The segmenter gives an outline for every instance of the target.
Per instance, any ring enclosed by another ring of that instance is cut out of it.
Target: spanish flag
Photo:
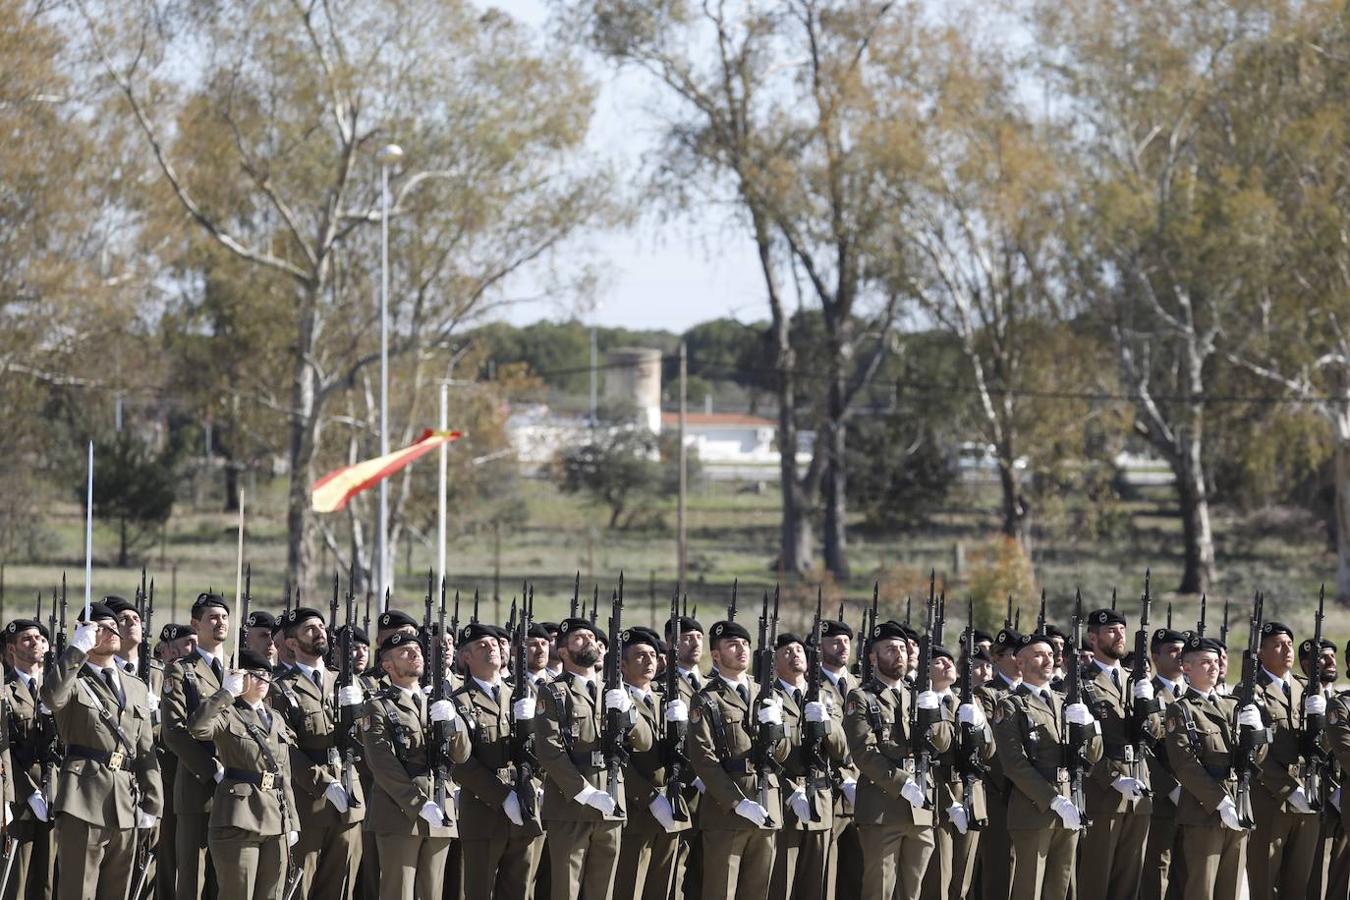
[[[440,432],[428,429],[411,445],[381,457],[361,462],[332,471],[315,482],[311,489],[311,504],[314,511],[322,513],[334,512],[343,509],[352,497],[402,469],[418,458],[441,445],[455,441],[463,435],[458,431]]]

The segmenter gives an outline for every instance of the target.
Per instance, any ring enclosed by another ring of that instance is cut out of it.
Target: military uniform
[[[567,673],[545,687],[540,696],[542,710],[535,716],[536,752],[546,775],[541,816],[548,834],[551,894],[555,900],[583,895],[589,900],[605,900],[611,896],[620,847],[622,820],[605,818],[598,809],[576,799],[587,787],[607,792],[608,782],[601,744],[604,688],[597,676],[589,680]],[[654,735],[643,720],[634,716],[628,737],[632,751],[650,750]],[[627,808],[622,778],[617,786],[619,810]]]
[[[1342,779],[1338,779],[1342,792],[1339,798],[1339,806],[1329,800],[1324,815],[1336,820],[1339,837],[1332,844],[1332,857],[1322,895],[1328,898],[1350,897],[1350,849],[1344,836],[1350,832],[1350,800]],[[1350,771],[1350,692],[1342,692],[1332,696],[1328,701],[1323,743],[1340,773]]]
[[[692,820],[679,789],[674,791],[675,802],[672,806],[684,819],[675,821],[671,831],[656,819],[649,806],[659,798],[667,799],[668,769],[661,744],[654,739],[651,749],[632,753],[624,767],[624,780],[628,819],[624,828],[616,877],[616,884],[632,890],[634,900],[667,900],[675,886],[676,860],[681,834],[692,827]],[[662,734],[666,726],[661,698],[650,691],[644,691],[629,685],[628,689],[638,715],[655,736]]]
[[[1011,851],[1010,835],[1007,825],[1007,806],[1010,787],[999,756],[996,752],[989,762],[983,782],[985,792],[988,823],[980,838],[977,851],[981,897],[985,900],[1008,900],[1010,893]],[[1000,701],[1017,686],[996,671],[991,679],[973,691],[988,722],[992,721]],[[1004,637],[1006,632],[1000,632],[1000,637]]]
[[[702,895],[702,855],[700,818],[701,793],[693,784],[692,770],[687,780],[689,784],[683,788],[682,793],[693,827],[679,832],[674,879],[676,898],[682,889],[684,897],[695,898]],[[706,682],[701,673],[693,670],[681,670],[677,682],[678,699],[684,701],[688,709],[692,710],[695,698]],[[685,745],[686,757],[688,752],[688,730]]]
[[[1122,667],[1106,668],[1093,661],[1082,670],[1083,695],[1101,729],[1104,750],[1102,758],[1093,767],[1085,784],[1086,812],[1091,821],[1081,838],[1078,890],[1081,900],[1134,900],[1138,896],[1153,802],[1149,792],[1133,799],[1113,786],[1119,778],[1134,778],[1141,782],[1145,791],[1149,791],[1148,766],[1132,741],[1131,724],[1127,714],[1127,696],[1148,716],[1146,725],[1152,742],[1163,738],[1162,720],[1153,701],[1133,699],[1129,675]]]
[[[1162,900],[1179,895],[1186,880],[1186,866],[1176,817],[1180,786],[1173,772],[1164,744],[1160,741],[1154,743],[1147,758],[1149,778],[1152,792],[1149,829],[1146,841],[1140,888],[1140,900]],[[1184,682],[1169,682],[1156,675],[1150,679],[1156,701],[1163,710],[1187,690]]]
[[[790,747],[781,776],[784,794],[784,823],[779,834],[770,891],[770,896],[781,897],[820,898],[826,896],[828,867],[834,824],[834,799],[830,763],[841,761],[848,755],[841,724],[832,717],[824,723],[818,764],[811,765],[806,758],[803,745],[807,727],[804,692],[780,680],[775,682],[775,692],[783,704],[784,731]],[[799,789],[809,798],[816,817],[802,820],[787,800]]]
[[[734,811],[742,799],[760,803],[760,783],[753,758],[753,738],[760,701],[758,685],[747,677],[743,683],[745,697],[722,677],[710,678],[690,710],[689,754],[695,772],[707,789],[700,805],[699,826],[702,832],[702,898],[761,897],[768,894],[775,853],[776,830],[757,826]],[[783,821],[783,801],[778,774],[768,773],[764,804],[771,823],[780,828]],[[787,739],[781,738],[773,745],[771,757],[780,763],[786,760],[789,750]]]
[[[206,892],[208,873],[209,814],[216,783],[218,765],[214,743],[196,741],[189,733],[188,722],[202,702],[221,688],[224,670],[220,657],[209,660],[198,650],[177,660],[168,669],[161,698],[162,742],[177,759],[171,803],[174,822],[174,865],[177,900],[197,900]]]
[[[5,678],[4,702],[8,712],[8,725],[12,767],[10,771],[16,808],[15,821],[9,825],[9,832],[17,841],[15,861],[3,900],[51,900],[55,858],[50,809],[45,820],[39,819],[29,800],[37,793],[49,807],[54,785],[45,785],[46,772],[56,770],[52,744],[53,728],[49,713],[40,713],[39,683],[33,678],[26,679],[16,669],[8,669]]]
[[[273,682],[268,702],[285,717],[296,737],[291,763],[298,814],[303,826],[294,851],[303,868],[302,895],[313,900],[336,900],[354,895],[361,854],[361,824],[366,812],[364,794],[358,777],[351,779],[347,811],[339,812],[326,795],[330,783],[342,784],[342,761],[338,746],[339,732],[334,700],[337,673],[325,668],[309,670],[317,675],[318,681],[298,665]]]
[[[860,897],[863,861],[857,829],[854,820],[854,805],[848,795],[855,790],[859,773],[847,750],[845,741],[845,757],[831,766],[835,783],[833,832],[827,864],[826,887],[827,900],[837,895],[841,897]],[[848,694],[856,685],[856,678],[847,672],[841,672],[836,675],[825,668],[821,691],[828,696],[833,715],[842,735],[843,714]]]
[[[280,894],[291,864],[288,836],[301,828],[296,816],[290,769],[290,753],[295,738],[280,716],[269,711],[263,702],[255,709],[222,688],[200,705],[188,724],[193,739],[214,742],[224,773],[215,790],[209,824],[209,842],[221,900],[270,900]]]
[[[1036,689],[1024,682],[1002,699],[992,720],[998,754],[1010,784],[1007,819],[1012,849],[1011,896],[1014,900],[1058,900],[1074,889],[1075,855],[1080,831],[1068,828],[1051,806],[1057,797],[1070,797],[1070,775],[1064,766],[1067,735],[1063,733],[1064,699],[1047,687]],[[1102,757],[1102,737],[1094,731],[1088,736],[1085,757],[1093,765]]]
[[[64,900],[123,900],[130,886],[141,816],[158,817],[163,805],[162,787],[155,757],[147,690],[139,680],[109,674],[118,690],[111,689],[86,663],[86,654],[74,645],[67,647],[54,672],[46,673],[40,698],[55,714],[57,729],[66,746],[66,757],[60,769],[53,807],[57,852],[60,865],[58,896]]]
[[[164,843],[172,844],[172,839],[165,841],[166,830],[170,836],[176,824],[170,811],[171,804],[166,804],[165,814],[153,830],[151,847],[142,860],[147,867],[144,883],[151,889],[143,890],[142,897],[171,897],[175,887],[174,882],[173,853],[161,854]],[[160,702],[163,691],[165,667],[160,661],[150,658],[147,662],[146,677],[141,681],[147,685],[149,706],[152,717],[154,742],[164,796],[171,797],[172,782],[165,777],[166,758],[170,757],[163,747]],[[129,676],[140,678],[138,664],[118,658],[119,667]],[[143,642],[139,650],[149,653],[149,646]]]
[[[987,824],[988,818],[985,786],[980,778],[976,778],[971,787],[969,810],[965,809],[964,784],[958,760],[963,750],[958,738],[962,725],[956,723],[960,697],[949,692],[942,695],[942,719],[953,726],[954,735],[951,747],[937,757],[935,776],[938,797],[937,808],[939,819],[935,834],[935,848],[925,876],[922,892],[923,900],[962,900],[970,895],[973,886],[976,863],[983,825]],[[973,749],[977,759],[986,766],[993,757],[995,748],[992,731],[986,719],[981,725],[971,726]],[[967,819],[964,833],[953,819],[951,810],[959,805]]]
[[[1170,765],[1183,789],[1177,807],[1177,821],[1181,836],[1181,846],[1187,861],[1187,875],[1183,890],[1186,900],[1237,900],[1243,885],[1248,831],[1224,827],[1218,808],[1225,799],[1235,799],[1237,786],[1232,754],[1236,748],[1235,721],[1236,700],[1222,695],[1207,696],[1189,688],[1166,710],[1166,750]],[[1266,756],[1268,748],[1262,745],[1256,751],[1256,762]],[[1271,897],[1251,891],[1251,898]],[[1253,795],[1258,788],[1253,780]]]
[[[370,700],[362,736],[367,759],[374,776],[375,788],[370,800],[370,828],[375,836],[379,855],[381,900],[440,900],[450,845],[458,830],[451,794],[446,797],[446,825],[433,825],[420,815],[424,806],[435,799],[434,780],[429,753],[430,703],[419,691],[407,691],[392,684]],[[452,728],[449,738],[449,764],[461,763],[469,757],[470,742],[462,721]]]
[[[905,685],[892,688],[875,679],[850,693],[845,708],[844,729],[850,753],[861,774],[856,788],[855,817],[864,857],[863,897],[869,900],[917,900],[921,895],[923,879],[935,846],[933,809],[913,806],[900,792],[915,776],[915,755],[924,740],[935,755],[949,751],[953,738],[952,725],[939,717],[923,734],[915,734],[910,721],[911,696]]]
[[[514,786],[512,692],[503,682],[494,693],[470,676],[451,698],[469,727],[471,753],[456,769],[456,778],[462,787],[460,803],[460,838],[463,849],[464,896],[470,900],[487,900],[492,897],[521,900],[529,896],[535,878],[544,839],[538,815],[517,826],[508,817],[503,806]],[[539,778],[532,779],[531,791],[537,791]],[[533,734],[533,721],[524,725]]]

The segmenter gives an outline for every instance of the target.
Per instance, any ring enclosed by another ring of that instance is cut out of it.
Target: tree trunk
[[[127,568],[129,563],[128,550],[127,517],[124,515],[119,518],[119,539],[118,568]]]
[[[1001,494],[1002,534],[1017,541],[1024,551],[1030,552],[1027,513],[1027,507],[1021,494],[1020,479],[1015,467],[1015,459],[1010,452],[999,451],[998,463]]]
[[[1184,571],[1178,591],[1183,594],[1198,594],[1207,591],[1215,575],[1215,556],[1203,467],[1200,455],[1200,444],[1196,441],[1186,441],[1173,457],[1183,529]]]
[[[828,441],[828,459],[825,473],[824,496],[824,564],[836,580],[841,582],[849,578],[850,573],[847,556],[846,533],[846,465],[844,456],[846,447],[846,430],[842,420],[836,419],[827,424],[820,438]]]
[[[1335,533],[1337,556],[1336,597],[1340,604],[1350,604],[1350,408],[1342,408],[1338,413],[1335,429],[1334,486],[1335,490]]]
[[[229,454],[225,456],[225,488],[224,511],[228,513],[239,511],[239,468]]]
[[[302,316],[300,348],[295,353],[289,443],[289,484],[287,496],[287,567],[293,584],[307,589],[312,586],[314,555],[313,524],[310,507],[311,470],[317,442],[318,395],[315,374],[308,361],[313,332],[312,312]]]

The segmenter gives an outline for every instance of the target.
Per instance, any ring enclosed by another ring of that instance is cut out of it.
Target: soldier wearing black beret
[[[254,610],[249,613],[246,622],[245,638],[248,649],[268,660],[274,670],[279,661],[276,643],[273,636],[277,621],[275,615],[263,610]]]

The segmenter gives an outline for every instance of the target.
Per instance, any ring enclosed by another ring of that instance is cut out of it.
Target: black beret
[[[1010,625],[999,630],[992,643],[996,648],[1003,649],[1010,649],[1015,650],[1023,636]]]
[[[1109,609],[1098,609],[1089,614],[1088,619],[1088,627],[1098,627],[1110,625],[1119,625],[1123,626],[1127,624],[1125,618],[1115,610]]]
[[[790,644],[795,643],[799,644],[805,647],[807,643],[799,636],[790,632],[783,632],[777,635],[775,642],[775,649],[780,649]]]
[[[547,629],[541,623],[531,623],[527,632],[527,637],[532,638],[549,639],[550,635]]]
[[[107,620],[117,621],[116,614],[105,604],[101,602],[92,602],[89,607],[88,621]],[[85,614],[82,609],[78,618],[78,621],[82,622],[86,621]]]
[[[248,648],[240,648],[237,668],[249,671],[255,671],[262,670],[271,673],[272,665],[264,656]]]
[[[490,624],[488,627],[496,638],[509,641],[512,640],[512,635],[507,629],[501,626]]]
[[[341,639],[349,629],[352,635],[352,640],[354,644],[363,644],[369,647],[370,641],[367,632],[360,626],[353,624],[345,624],[335,629],[334,637]]]
[[[1299,659],[1302,660],[1309,658],[1312,654],[1313,644],[1313,639],[1309,638],[1300,643],[1298,650]],[[1329,649],[1335,652],[1337,648],[1333,641],[1323,638],[1320,645],[1324,649]]]
[[[899,623],[891,620],[875,624],[872,628],[869,638],[869,643],[882,640],[907,640],[906,628]]]
[[[692,631],[703,633],[705,628],[694,618],[687,616],[679,616],[678,621],[680,634]],[[669,633],[671,620],[667,618],[665,624],[665,631]]]
[[[408,627],[418,628],[419,623],[409,615],[401,610],[391,609],[381,613],[377,620],[377,627],[381,630],[387,630]]]
[[[641,626],[637,626],[623,630],[620,636],[621,645],[624,649],[641,644],[649,645],[655,650],[659,650],[663,645],[659,636],[652,629]]]
[[[739,638],[748,641],[752,639],[747,629],[738,622],[730,621],[718,621],[712,626],[709,632],[710,641],[714,643],[720,639],[729,638]]]
[[[1043,631],[1047,637],[1058,638],[1068,643],[1069,639],[1069,635],[1058,627],[1048,622],[1044,627]]]
[[[558,633],[560,629],[558,623],[547,621],[537,623],[551,636]]]
[[[937,644],[933,644],[930,649],[930,654],[932,658],[943,657],[955,662],[955,658],[949,649],[942,645]]]
[[[846,622],[826,619],[821,620],[821,633],[823,637],[833,637],[843,635],[851,639],[855,636],[852,629]]]
[[[496,637],[493,627],[481,622],[471,622],[460,629],[458,640],[459,645],[465,645],[484,637]]]
[[[195,636],[195,629],[189,625],[170,623],[163,626],[159,636],[160,641],[171,641],[190,636]]]
[[[36,629],[45,639],[51,639],[47,630],[40,622],[35,620],[22,618],[11,621],[6,627],[6,634],[12,637],[16,636],[23,631],[31,629]]]
[[[897,623],[901,631],[906,639],[917,643],[920,638],[918,631],[908,624],[902,623]]]
[[[989,652],[984,647],[977,646],[972,658],[975,660],[987,662],[992,662]]]
[[[605,630],[597,624],[592,624],[590,627],[598,643],[609,644],[609,637]]]
[[[1053,647],[1049,634],[1042,632],[1032,632],[1020,636],[1016,645],[1016,650],[1019,652],[1035,644],[1040,643]]]
[[[593,635],[597,635],[597,628],[589,619],[580,617],[570,617],[565,619],[559,624],[558,631],[560,637],[565,637],[572,632],[580,630],[586,630],[591,631]]]
[[[271,627],[271,629],[274,639],[279,632],[284,630],[285,624],[291,612],[288,610],[275,617],[274,622]]]
[[[1288,635],[1291,639],[1295,636],[1290,628],[1286,625],[1277,621],[1266,621],[1262,626],[1261,632],[1262,640],[1268,637],[1282,633]]]
[[[277,623],[277,618],[272,614],[264,610],[256,610],[250,612],[247,618],[246,623],[249,628],[267,628],[272,629],[276,627]]]
[[[290,611],[283,626],[288,635],[304,623],[312,619],[318,619],[322,625],[325,621],[322,613],[313,608],[305,607],[299,607]]]
[[[1185,642],[1184,653],[1201,652],[1213,652],[1218,654],[1221,649],[1218,642],[1213,639],[1201,636],[1197,634],[1192,634],[1189,639]]]
[[[199,595],[192,605],[190,614],[192,618],[200,618],[202,614],[207,608],[214,607],[218,607],[229,613],[229,607],[227,603],[221,595],[209,592],[204,592]]]
[[[101,601],[116,614],[129,610],[135,611],[136,607],[130,602],[120,595],[107,595]]]
[[[1156,651],[1162,644],[1175,643],[1185,643],[1186,637],[1178,631],[1164,627],[1159,627],[1153,632],[1150,642],[1150,651]]]
[[[397,632],[386,638],[380,646],[379,653],[381,654],[405,645],[417,645],[420,650],[421,645],[418,638],[405,632]]]

